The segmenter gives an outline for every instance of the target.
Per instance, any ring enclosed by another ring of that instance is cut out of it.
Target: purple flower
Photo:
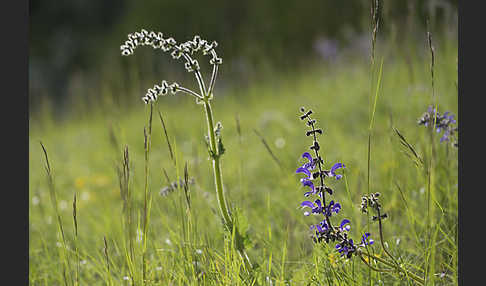
[[[300,167],[296,170],[296,173],[303,173],[309,177],[305,178],[302,178],[301,181],[305,180],[306,179],[311,179],[312,177],[311,178],[311,173],[309,169],[304,167],[304,166]]]
[[[323,208],[320,200],[318,199],[313,203],[309,201],[305,201],[301,203],[302,208],[308,207],[312,209],[311,212],[316,214],[320,214],[323,212]],[[311,214],[307,211],[305,211],[303,215],[307,216]]]
[[[446,129],[443,135],[440,139],[440,142],[447,141],[449,140],[450,131]]]
[[[430,127],[434,126],[437,133],[444,131],[444,135],[440,138],[440,142],[449,141],[451,137],[455,138],[455,134],[458,128],[452,125],[457,123],[455,119],[453,114],[448,111],[441,115],[437,112],[435,108],[433,109],[430,105],[428,109],[418,121],[418,125],[423,125],[427,127],[430,126]],[[457,146],[457,143],[455,141],[454,146]]]
[[[354,241],[351,239],[348,240],[343,242],[339,244],[336,244],[335,248],[337,249],[340,254],[341,252],[341,256],[345,256],[350,257],[351,255],[355,250]]]
[[[304,158],[308,159],[309,162],[305,163],[303,166],[303,167],[308,169],[313,170],[315,166],[315,163],[310,153],[309,152],[305,152],[302,154],[302,158]]]
[[[313,182],[309,180],[305,180],[301,183],[303,183],[303,186],[309,186],[311,189],[311,191],[304,193],[304,196],[307,197],[312,194],[315,194],[315,188],[313,183],[311,183]]]
[[[339,253],[342,253],[342,255],[347,254],[348,250],[349,249],[345,246],[340,244],[336,244],[335,248],[337,249]],[[341,252],[345,251],[344,252],[344,253]]]
[[[363,234],[360,246],[372,245],[374,242],[374,240],[372,239],[368,239],[368,238],[370,235],[370,233],[366,233],[364,234]]]
[[[340,225],[340,230],[345,231],[349,231],[350,229],[350,221],[347,219],[343,219]]]
[[[444,113],[443,116],[445,119],[449,121],[449,124],[455,124],[456,122],[455,118],[454,120],[454,116],[453,114],[449,115],[447,115],[451,112],[448,111]]]
[[[338,180],[342,178],[342,175],[338,174],[335,173],[335,171],[341,168],[345,168],[345,165],[341,163],[337,163],[333,165],[329,173],[329,177],[335,177],[337,181]]]
[[[311,188],[312,191],[307,192],[304,194],[307,198],[310,194],[315,194],[315,190],[314,185],[311,180],[312,180],[312,176],[311,169],[312,171],[315,167],[315,163],[310,153],[306,152],[302,154],[302,158],[305,158],[309,161],[303,165],[296,170],[296,173],[302,173],[308,176],[300,179],[300,180],[303,186],[307,186]]]
[[[302,154],[302,158],[306,158],[309,162],[308,162],[304,164],[296,170],[296,173],[303,173],[307,175],[308,175],[309,179],[311,177],[311,173],[310,171],[314,169],[315,165],[315,163],[310,153],[306,152]]]
[[[328,206],[322,206],[320,199],[316,199],[313,204],[311,201],[304,201],[301,203],[301,207],[304,208],[306,207],[311,208],[311,212],[307,211],[303,212],[305,216],[309,216],[311,213],[320,214],[327,214],[327,216],[331,216],[333,212],[337,214],[340,210],[342,206],[338,203],[333,202],[335,201],[331,201]]]
[[[329,228],[328,224],[327,224],[326,220],[322,220],[319,224],[311,225],[310,228],[311,230],[316,229],[316,234],[321,233],[328,230]]]
[[[337,214],[340,210],[341,209],[341,205],[340,204],[336,202],[336,203],[332,200],[326,208],[325,206],[327,216],[331,216],[333,212]]]

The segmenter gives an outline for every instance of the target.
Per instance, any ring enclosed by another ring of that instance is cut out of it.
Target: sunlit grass
[[[289,75],[255,82],[242,91],[215,86],[214,116],[224,123],[223,135],[226,151],[222,159],[225,189],[231,202],[235,202],[248,221],[253,245],[248,251],[253,263],[258,265],[253,278],[256,285],[302,284],[306,282],[329,285],[366,285],[369,273],[359,260],[344,261],[331,248],[313,244],[308,233],[309,219],[304,217],[299,208],[304,192],[294,173],[301,153],[309,146],[297,114],[301,105],[312,109],[324,132],[320,142],[324,161],[346,163],[345,183],[335,184],[334,198],[342,204],[348,218],[353,222],[352,234],[357,237],[366,226],[366,217],[359,213],[360,196],[367,192],[367,159],[369,116],[369,64],[356,61],[338,66],[315,67]],[[142,225],[145,175],[144,128],[147,118],[147,108],[140,99],[144,92],[141,87],[140,94],[129,94],[130,108],[110,106],[109,92],[100,93],[100,105],[59,122],[52,121],[47,113],[31,117],[29,152],[29,221],[30,243],[29,272],[31,285],[63,285],[63,261],[60,261],[57,219],[50,200],[41,141],[47,149],[56,189],[59,212],[69,248],[66,253],[74,266],[77,262],[73,242],[73,194],[77,199],[77,247],[80,264],[80,285],[127,285],[129,273],[125,258],[122,205],[116,169],[122,157],[123,144],[129,145],[136,224]],[[242,270],[242,262],[231,246],[232,241],[224,239],[207,149],[204,143],[205,127],[203,115],[190,97],[163,98],[154,107],[149,168],[149,186],[152,196],[150,223],[147,235],[147,278],[155,285],[219,284],[246,285],[253,282]],[[423,271],[426,227],[427,185],[423,171],[407,156],[393,127],[397,128],[422,156],[426,156],[430,144],[427,130],[417,126],[416,121],[431,102],[429,66],[425,55],[413,61],[414,83],[410,83],[409,68],[398,55],[384,57],[381,93],[375,109],[372,142],[371,191],[383,193],[383,208],[390,216],[385,222],[384,234],[392,253],[399,257],[406,267],[419,273]],[[435,196],[432,234],[435,247],[435,267],[430,274],[443,285],[457,285],[457,151],[436,140],[436,167],[433,180]],[[445,43],[437,49],[434,87],[440,111],[448,110],[457,115],[456,64],[457,46]],[[169,183],[162,172],[164,168],[173,182],[183,177],[186,161],[189,174],[196,181],[191,187],[191,214],[187,212],[183,189],[163,197],[157,193]],[[374,273],[373,281],[385,281],[385,285],[405,285],[407,280],[399,281],[394,276]],[[158,109],[163,116],[174,155],[178,163],[174,166],[158,114]],[[262,141],[262,137],[280,163],[280,168]],[[104,256],[105,236],[109,257]],[[110,127],[116,139],[110,140]],[[221,80],[225,79],[223,64]]]

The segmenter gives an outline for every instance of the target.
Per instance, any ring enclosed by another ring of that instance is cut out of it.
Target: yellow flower
[[[86,180],[84,178],[78,177],[80,178],[76,178],[74,183],[76,188],[81,189],[85,186]]]
[[[96,185],[100,187],[106,186],[109,182],[109,178],[107,176],[103,175],[97,175],[92,177],[92,182]]]
[[[330,253],[328,256],[328,258],[332,266],[335,267],[337,265],[336,262],[336,258],[334,253]]]

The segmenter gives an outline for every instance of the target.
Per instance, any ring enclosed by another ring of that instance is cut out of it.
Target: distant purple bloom
[[[315,50],[323,59],[331,61],[336,59],[338,55],[339,48],[338,45],[338,41],[334,39],[326,38],[321,37],[316,40],[314,44],[314,48]]]
[[[440,137],[440,142],[447,141],[449,140],[449,136],[450,132],[449,130],[446,130],[441,138]]]
[[[450,124],[455,124],[456,122],[455,118],[454,120],[454,116],[453,114],[449,115],[447,115],[451,112],[448,111],[444,113],[443,116],[444,118],[448,120]]]
[[[418,121],[418,125],[423,125],[427,127],[434,127],[437,133],[444,132],[443,136],[440,138],[440,142],[449,141],[451,136],[455,138],[455,134],[457,130],[457,126],[452,126],[458,122],[454,119],[454,115],[448,111],[444,112],[441,116],[436,110],[436,109],[429,105],[428,109]],[[453,145],[457,147],[457,141]]]

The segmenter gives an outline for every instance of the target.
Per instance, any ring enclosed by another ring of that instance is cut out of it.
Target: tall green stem
[[[225,226],[230,232],[233,227],[233,224],[223,190],[222,175],[220,161],[220,156],[221,154],[217,147],[216,140],[212,110],[208,97],[205,97],[204,106],[208,127],[208,132],[210,144],[210,149],[212,153],[212,159],[216,190],[217,198],[220,211],[223,218]],[[245,263],[246,266],[251,268],[252,266],[251,262],[243,247],[238,246],[237,249],[238,253]]]
[[[218,204],[226,226],[228,226],[231,222],[231,218],[228,210],[227,203],[223,191],[222,175],[221,170],[219,156],[219,151],[217,148],[213,117],[211,105],[207,100],[204,104],[205,111],[208,127],[208,133],[210,141],[210,149],[214,155],[212,157],[213,167]]]

